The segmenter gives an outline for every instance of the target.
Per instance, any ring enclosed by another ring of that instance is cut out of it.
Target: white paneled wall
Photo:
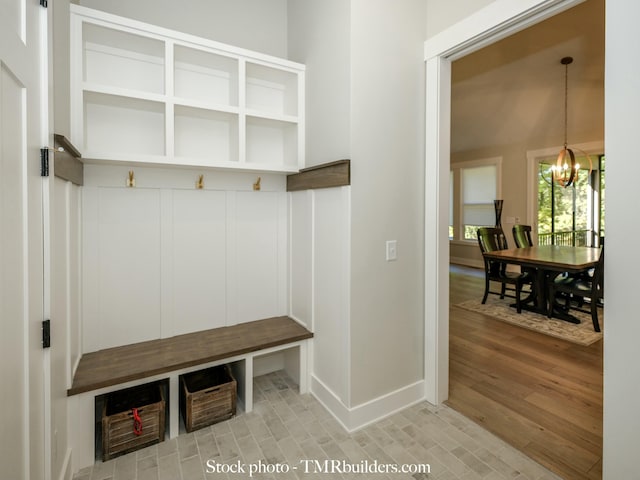
[[[287,224],[287,195],[283,192],[236,192],[235,197],[235,257],[236,275],[236,302],[237,322],[239,323],[287,313]]]
[[[314,331],[312,371],[314,393],[333,410],[335,401],[340,403],[339,410],[349,407],[350,343],[349,309],[350,303],[350,187],[338,187],[291,193],[291,315]]]
[[[71,454],[68,444],[68,424],[67,393],[80,353],[80,326],[79,322],[80,306],[80,273],[79,266],[80,258],[79,239],[81,187],[51,175],[48,182],[50,206],[51,290],[51,336],[52,342],[50,350],[50,397],[45,400],[51,409],[51,447],[53,453],[51,459],[53,472],[63,472],[68,465]]]
[[[98,244],[96,271],[99,293],[97,308],[98,328],[92,336],[100,341],[100,348],[114,347],[123,343],[134,343],[160,337],[160,278],[161,270],[159,261],[161,240],[160,231],[160,190],[115,188],[85,189],[85,195],[97,194],[98,200],[96,238],[91,239],[88,231],[86,238],[89,242]],[[94,333],[87,327],[87,333]],[[87,210],[86,215],[93,214]]]
[[[291,258],[290,271],[291,280],[290,307],[290,315],[308,328],[312,330],[313,292],[313,259],[312,255],[313,249],[313,190],[306,190],[291,193],[290,210],[290,225]]]
[[[111,347],[288,314],[287,264],[287,197],[282,176],[263,177],[262,191],[252,191],[253,176],[248,174],[208,173],[216,180],[207,182],[204,190],[195,189],[193,179],[198,176],[192,171],[136,168],[136,188],[124,187],[127,168],[90,165],[86,172],[83,199],[83,353]]]
[[[220,191],[175,190],[167,192],[167,208],[171,213],[171,218],[166,218],[166,222],[170,227],[171,236],[167,235],[166,256],[164,278],[168,287],[166,300],[169,304],[165,310],[169,315],[163,336],[177,335],[226,325],[226,217],[226,192]]]

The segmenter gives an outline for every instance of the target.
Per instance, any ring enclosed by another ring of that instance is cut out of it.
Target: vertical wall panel
[[[28,313],[25,307],[27,294],[26,250],[27,238],[26,229],[27,209],[23,188],[27,181],[22,167],[24,162],[23,147],[25,141],[20,128],[26,123],[23,101],[23,88],[4,64],[0,62],[0,350],[0,380],[2,384],[0,422],[5,433],[0,443],[0,464],[5,478],[26,479],[25,460],[29,457],[23,446],[29,437],[24,428],[27,422],[29,401],[27,384],[28,354],[27,328]],[[5,4],[18,7],[18,2],[13,1]]]
[[[253,174],[221,179],[217,176],[205,179],[206,187],[200,190],[193,188],[194,173],[187,170],[136,169],[137,188],[122,188],[127,172],[126,168],[88,166],[82,196],[82,301],[82,353],[91,352],[104,348],[220,327],[289,313],[289,229],[289,196],[284,190],[284,181],[273,191],[263,177],[263,191],[245,190],[256,180]]]
[[[98,194],[100,188],[84,185],[82,195],[82,209],[81,214],[82,222],[82,282],[83,286],[82,293],[82,319],[81,336],[82,340],[81,347],[82,353],[92,352],[100,349],[99,315],[99,292],[100,288],[99,275],[99,254],[100,248],[98,208],[99,199]]]
[[[51,438],[53,452],[60,453],[52,457],[53,471],[61,471],[67,442],[67,414],[66,391],[69,385],[68,367],[70,346],[70,320],[72,307],[70,285],[72,275],[71,266],[71,258],[78,253],[70,248],[70,226],[72,213],[71,198],[71,183],[54,176],[49,184],[52,193],[50,206],[51,226],[51,336],[53,340],[50,352],[52,430],[59,432]]]
[[[279,194],[275,192],[236,192],[236,257],[237,321],[240,323],[287,313],[279,310],[279,288],[278,281],[280,264],[278,238],[278,230]]]
[[[313,190],[294,192],[290,194],[290,290],[290,315],[310,329],[312,328],[312,275],[313,221],[312,212]]]
[[[225,226],[226,212],[225,192],[216,191],[194,190],[174,190],[173,196],[173,322],[175,335],[224,326],[226,322],[226,230]]]
[[[99,317],[100,347],[104,348],[158,338],[160,334],[160,190],[143,189],[101,188],[99,192]]]
[[[313,260],[314,282],[313,289],[314,307],[313,318],[314,340],[314,375],[338,397],[344,405],[349,406],[349,393],[348,384],[350,368],[349,361],[350,354],[349,289],[350,242],[349,237],[349,197],[350,187],[343,187],[318,190],[314,191]]]
[[[81,280],[81,208],[82,188],[75,185],[70,185],[69,200],[69,250],[71,253],[69,260],[70,275],[69,280],[69,297],[70,301],[69,318],[69,385],[75,371],[75,368],[80,359],[82,353],[81,334],[81,295],[82,291]]]

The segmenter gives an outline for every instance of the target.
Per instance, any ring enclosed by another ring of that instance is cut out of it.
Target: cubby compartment
[[[190,432],[231,418],[236,415],[237,387],[236,381],[228,365],[218,365],[207,369],[194,372],[180,376],[180,408],[186,431]]]
[[[216,54],[202,50],[176,45],[174,51],[174,96],[181,98],[201,102],[205,104],[234,107],[238,107],[238,59]]]
[[[99,428],[96,429],[96,457],[106,461],[121,455],[164,441],[166,432],[168,380],[163,380],[116,391],[96,397],[95,401],[96,413],[96,423]]]
[[[292,72],[247,62],[246,67],[246,108],[267,114],[277,115],[298,116],[298,75]]]
[[[280,371],[286,372],[286,375],[293,381],[298,384],[300,377],[300,345],[292,347],[260,355],[260,354],[254,356],[253,373],[254,378]]]
[[[246,163],[265,166],[280,166],[286,168],[296,169],[298,164],[298,124],[255,117],[246,117]]]
[[[238,115],[230,113],[176,105],[174,127],[175,156],[180,157],[204,160],[210,165],[238,161]]]
[[[165,63],[164,42],[150,38],[115,29],[104,27],[89,23],[84,23],[82,35],[83,57],[83,80],[89,84],[162,94],[164,93]]]
[[[71,62],[70,82],[71,116],[70,125],[72,142],[80,146],[83,156],[92,161],[138,163],[290,173],[304,167],[304,65],[287,60],[193,36],[81,6],[71,4],[70,24]]]
[[[92,153],[99,152],[100,156],[133,154],[156,155],[165,155],[165,106],[161,103],[126,97],[89,92],[84,92],[84,155],[90,158]]]

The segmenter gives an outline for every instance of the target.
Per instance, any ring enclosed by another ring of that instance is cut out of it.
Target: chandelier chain
[[[568,143],[567,139],[568,123],[568,68],[569,63],[565,63],[565,87],[564,110],[564,147],[567,148]]]

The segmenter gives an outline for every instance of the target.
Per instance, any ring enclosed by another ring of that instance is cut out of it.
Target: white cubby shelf
[[[220,168],[290,173],[304,168],[304,105],[305,65],[76,5],[71,5],[71,140],[80,147],[85,161]]]

